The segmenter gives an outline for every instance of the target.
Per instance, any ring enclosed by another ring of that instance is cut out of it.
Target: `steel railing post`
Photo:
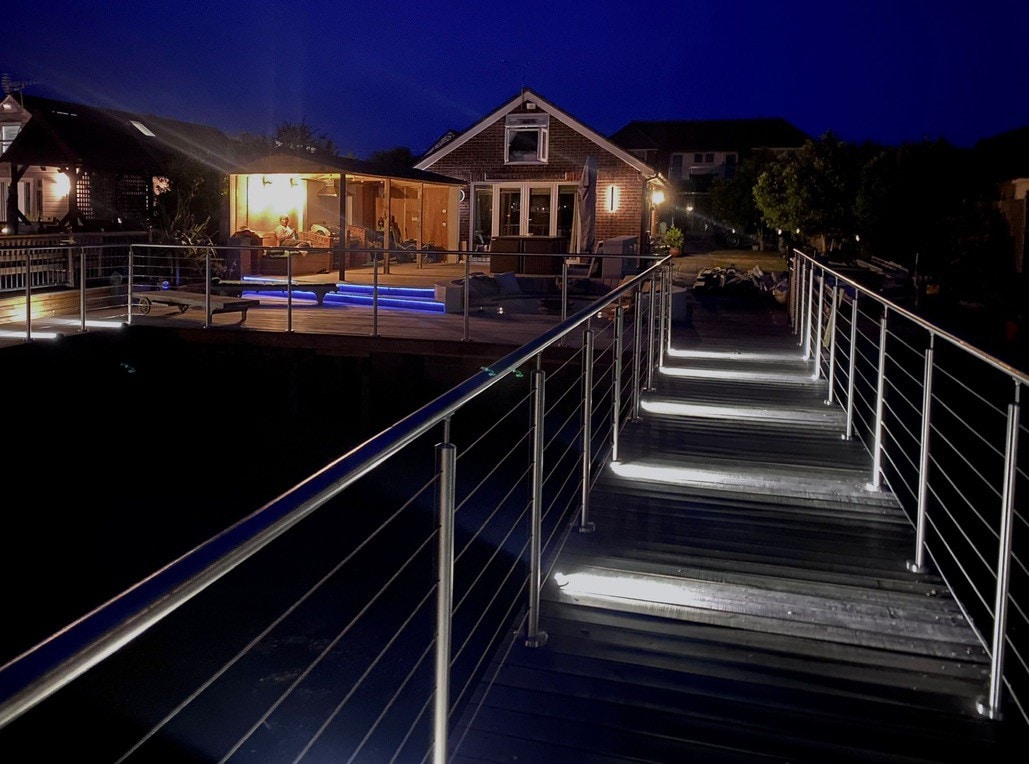
[[[828,398],[827,396],[826,405],[832,405],[834,401],[834,393],[836,362],[836,328],[839,297],[839,287],[838,283],[834,283],[830,317],[828,325],[828,330],[830,338],[829,347]]]
[[[437,764],[444,764],[447,760],[447,737],[449,706],[454,550],[454,524],[456,481],[456,447],[448,441],[436,446],[438,477],[438,572],[435,665],[434,717],[433,730],[433,761]]]
[[[803,336],[803,359],[808,360],[811,356],[811,326],[813,314],[813,295],[814,273],[814,265],[813,262],[810,266],[807,279],[807,289],[805,319],[805,324]]]
[[[642,289],[637,288],[634,300],[634,308],[633,365],[632,369],[633,379],[632,421],[636,422],[640,421],[641,391],[641,383],[640,378],[642,354]]]
[[[134,253],[135,244],[129,244],[127,271],[128,272],[127,285],[127,292],[126,317],[128,325],[132,323],[132,305],[134,274]]]
[[[1018,440],[1020,417],[1020,385],[1015,379],[1015,400],[1008,407],[1001,517],[998,541],[997,581],[994,605],[989,698],[976,703],[979,713],[992,719],[1001,719],[1000,701],[1003,683],[1003,670],[1012,550],[1012,539],[1015,490],[1015,483],[1018,470]]]
[[[660,283],[660,291],[658,303],[657,332],[656,352],[657,362],[657,368],[661,368],[664,363],[664,340],[666,328],[666,322],[665,299],[666,295],[665,274],[664,269],[659,273]]]
[[[795,335],[799,335],[799,295],[801,288],[801,277],[803,264],[794,253],[791,257],[791,278],[789,286],[790,292],[789,296],[790,306],[791,331]]]
[[[917,502],[915,557],[907,566],[911,572],[920,573],[925,570],[924,559],[926,509],[927,505],[928,483],[929,446],[931,427],[931,411],[935,334],[930,332],[930,343],[925,352],[923,382],[922,419],[921,423]]]
[[[291,333],[293,329],[293,253],[287,252],[286,264],[287,268],[287,322],[286,329],[287,333]]]
[[[656,277],[652,276],[650,280],[649,289],[648,314],[648,332],[647,355],[647,380],[646,389],[651,390],[653,386],[654,362],[655,322],[656,282]]]
[[[25,275],[24,284],[26,341],[31,341],[32,335],[31,285],[32,259],[32,253],[31,249],[27,249],[25,253]]]
[[[541,545],[543,502],[543,480],[545,393],[545,372],[539,369],[532,371],[533,423],[533,443],[531,523],[529,553],[530,559],[529,604],[524,645],[528,647],[540,647],[546,644],[547,634],[539,630],[539,615],[542,574]]]
[[[853,436],[853,427],[855,400],[856,344],[857,340],[858,302],[859,293],[855,290],[852,298],[850,342],[848,372],[848,388],[847,399],[845,439],[850,440]]]
[[[79,285],[80,319],[80,332],[86,332],[86,315],[87,311],[86,298],[86,276],[85,251],[83,247],[79,247]]]
[[[824,313],[824,307],[823,303],[824,299],[825,275],[824,271],[818,276],[818,295],[816,303],[816,315],[817,319],[815,343],[814,368],[812,379],[816,381],[821,379],[821,367],[823,340],[823,332],[822,321]]]
[[[875,417],[874,447],[873,456],[872,479],[868,487],[872,490],[879,490],[881,486],[881,473],[883,438],[885,382],[886,345],[888,314],[888,307],[884,305],[880,323],[879,353],[878,366]]]
[[[594,350],[595,337],[592,329],[587,328],[583,335],[582,380],[583,384],[582,409],[582,426],[581,501],[579,532],[589,532],[594,530],[594,524],[589,521],[589,506],[591,479],[592,441],[593,376]]]
[[[611,457],[612,461],[618,461],[619,430],[620,426],[621,391],[623,342],[622,338],[624,318],[624,311],[620,303],[616,308],[615,315],[615,324],[612,401],[612,418]]]
[[[470,309],[470,262],[471,252],[465,253],[464,262],[463,303],[463,341],[470,341],[469,323]]]
[[[378,258],[373,252],[373,292],[372,315],[372,337],[378,337],[378,285],[379,279],[378,262]]]
[[[211,257],[211,249],[205,249],[205,274],[204,278],[205,288],[205,321],[204,328],[210,328],[212,324],[212,309],[211,292],[212,288]]]

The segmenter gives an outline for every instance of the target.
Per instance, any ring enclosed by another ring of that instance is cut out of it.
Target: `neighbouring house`
[[[778,153],[799,148],[811,137],[782,118],[750,118],[746,119],[632,121],[610,136],[611,141],[664,174],[674,190],[675,210],[669,205],[665,216],[674,215],[680,220],[686,217],[682,212],[695,210],[702,214],[710,213],[710,189],[715,178],[731,178],[740,162],[755,151],[763,149]]]
[[[632,238],[641,252],[647,245],[653,191],[666,189],[667,183],[653,167],[531,90],[526,88],[462,132],[448,131],[415,164],[416,168],[464,180],[468,190],[458,205],[461,248],[497,251],[501,242],[513,252],[588,253],[605,240]]]
[[[276,153],[248,161],[229,173],[229,212],[227,237],[235,240],[251,234],[255,244],[273,247],[279,245],[274,232],[280,218],[286,216],[298,235],[297,245],[312,250],[294,264],[294,273],[329,271],[334,254],[314,250],[345,248],[345,259],[337,263],[339,270],[368,263],[373,249],[392,249],[391,259],[434,257],[433,252],[457,252],[459,244],[458,205],[464,181],[435,173],[405,167],[385,166],[350,158],[306,156],[287,153]],[[256,273],[278,275],[285,266],[281,258],[264,256],[241,269]]]
[[[171,119],[20,94],[8,94],[0,103],[0,151],[0,211],[7,234],[66,229],[81,231],[145,230],[152,216],[156,197],[168,188],[167,176],[186,161],[223,176],[240,161],[246,147],[216,128]]]

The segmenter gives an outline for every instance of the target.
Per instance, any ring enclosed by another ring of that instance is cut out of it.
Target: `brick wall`
[[[643,177],[636,169],[551,115],[549,129],[549,162],[541,165],[505,165],[505,125],[503,116],[466,142],[424,169],[473,183],[484,183],[537,181],[547,183],[578,184],[586,158],[590,154],[597,158],[598,173],[596,221],[596,238],[597,242],[618,235],[640,235],[643,222]],[[461,240],[468,240],[470,193],[460,205]],[[611,213],[606,209],[607,191],[611,185],[617,186],[619,200],[617,212]]]

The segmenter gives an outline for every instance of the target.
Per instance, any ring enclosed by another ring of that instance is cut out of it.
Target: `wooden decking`
[[[479,708],[467,711],[451,741],[455,762],[512,761],[535,762],[993,762],[1013,760],[1000,742],[1010,731],[977,715],[974,702],[987,691],[987,656],[939,577],[907,572],[905,562],[913,556],[914,531],[892,494],[866,490],[871,461],[859,442],[840,439],[844,421],[825,404],[826,382],[814,382],[781,313],[697,308],[692,327],[676,330],[675,348],[702,352],[692,357],[668,357],[666,365],[698,371],[750,372],[750,379],[658,376],[647,404],[665,404],[627,427],[620,444],[619,468],[605,470],[591,496],[592,533],[571,532],[553,571],[564,575],[561,586],[548,575],[539,623],[549,638],[544,648],[529,648],[516,636]]]

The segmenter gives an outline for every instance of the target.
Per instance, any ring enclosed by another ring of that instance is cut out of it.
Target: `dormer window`
[[[6,124],[0,125],[0,155],[6,152],[23,126],[19,123],[14,124]]]
[[[548,159],[549,114],[508,114],[505,121],[505,164],[524,163],[546,163]]]

